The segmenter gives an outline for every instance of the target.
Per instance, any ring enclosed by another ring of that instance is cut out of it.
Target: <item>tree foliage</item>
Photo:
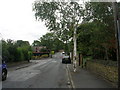
[[[77,48],[78,52],[80,52],[86,55],[90,55],[95,59],[109,59],[116,60],[116,43],[115,34],[114,21],[112,3],[110,2],[86,2],[84,6],[83,6],[76,2],[49,2],[35,1],[34,5],[33,6],[33,11],[35,11],[35,15],[37,20],[41,20],[45,22],[46,27],[56,35],[58,39],[65,43],[64,45],[66,50],[73,48],[73,41],[72,36],[73,38],[73,32],[76,27],[77,29],[77,44],[78,44]],[[44,38],[40,38],[45,42]],[[52,46],[53,48],[52,44],[49,44],[51,48]],[[69,46],[68,48],[65,46]],[[53,42],[52,39],[51,42]],[[82,19],[82,24],[81,22]]]
[[[39,40],[36,40],[38,44],[38,46],[46,46],[46,49],[45,49],[42,49],[42,51],[46,51],[47,48],[47,50],[52,51],[52,50],[56,51],[60,51],[58,50],[64,49],[64,43],[60,40],[58,39],[54,33],[47,33],[41,37],[40,38]],[[34,40],[33,44],[33,46],[35,42],[36,43]]]
[[[31,56],[31,52],[30,54],[31,50],[31,47],[28,41],[21,41],[23,40],[14,41],[10,39],[6,40],[8,41],[2,40],[2,55],[3,59],[4,59],[8,62],[15,62],[20,61],[29,60]]]
[[[41,20],[45,22],[46,28],[47,26],[49,30],[54,32],[58,37],[60,40],[67,43],[73,36],[73,31],[77,26],[80,22],[82,17],[81,17],[83,13],[82,9],[81,4],[80,4],[76,2],[43,2],[39,0],[40,1],[35,1],[34,5],[33,6],[33,10],[35,11],[35,15],[37,20]]]
[[[113,14],[112,3],[108,2],[90,2],[85,4],[84,15],[83,23],[79,26],[78,31],[78,38],[79,36],[78,42],[80,46],[78,48],[85,54],[90,54],[94,57],[92,58],[101,59],[109,59],[116,60],[116,49],[115,36],[114,21]]]

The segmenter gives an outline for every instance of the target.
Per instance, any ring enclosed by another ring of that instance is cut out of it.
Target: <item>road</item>
[[[2,82],[3,89],[4,88],[68,88],[67,84],[67,80],[66,65],[61,63],[61,55],[62,54],[58,53],[57,54],[52,57],[54,58],[51,58],[43,60],[32,60],[32,62],[37,62],[37,63],[28,67],[22,68],[17,70],[13,70],[8,72],[8,77],[6,81]]]
[[[62,55],[59,53],[56,54],[52,57],[54,58],[49,58],[41,60],[31,60],[32,64],[31,63],[28,67],[13,69],[8,69],[8,76],[7,80],[2,82],[2,88],[92,88],[111,88],[112,85],[93,74],[86,70],[87,71],[80,69],[75,73],[73,73],[73,70],[72,65],[69,65],[69,68],[70,69],[66,68],[68,65],[64,64],[62,64]]]

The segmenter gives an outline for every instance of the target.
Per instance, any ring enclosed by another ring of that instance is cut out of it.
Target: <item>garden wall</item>
[[[117,86],[118,78],[118,70],[117,66],[111,66],[102,64],[97,62],[91,61],[87,61],[86,68],[91,71],[101,76],[105,79],[109,81],[114,85]]]

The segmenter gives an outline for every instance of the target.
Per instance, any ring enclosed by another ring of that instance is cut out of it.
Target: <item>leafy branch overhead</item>
[[[83,12],[82,5],[76,2],[49,2],[35,1],[34,5],[33,6],[33,11],[35,11],[35,16],[37,20],[41,20],[45,22],[46,28],[47,26],[49,30],[55,32],[59,37],[60,38],[62,39],[63,38],[63,34],[68,35],[68,38],[67,36],[65,41],[70,39],[72,36],[72,34],[68,32],[73,32],[74,28],[76,28],[78,24],[80,24],[81,19],[83,15]]]
[[[113,10],[112,3],[110,2],[87,2],[82,5],[77,2],[43,2],[39,0],[40,1],[35,1],[33,7],[33,11],[35,12],[35,16],[37,20],[41,20],[44,21],[47,28],[56,35],[57,38],[64,43],[66,42],[66,47],[64,48],[71,49],[72,49],[73,45],[73,30],[74,32],[77,28],[77,36],[76,34],[77,40],[77,51],[82,53],[86,55],[90,55],[94,58],[99,59],[109,59],[116,60],[116,43],[115,32],[114,23]],[[118,3],[118,6],[120,6],[120,3]]]

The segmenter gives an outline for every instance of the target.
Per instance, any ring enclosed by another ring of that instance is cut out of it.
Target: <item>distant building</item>
[[[41,50],[42,49],[44,48],[45,50],[46,46],[34,46],[33,48],[33,52],[38,52],[38,54]]]
[[[64,52],[64,50],[59,50],[59,52]]]
[[[33,51],[33,56],[40,56],[46,54],[48,54],[48,58],[49,56],[49,50],[46,49],[46,46],[34,46],[32,47]],[[44,49],[48,51],[44,51],[41,49]]]

